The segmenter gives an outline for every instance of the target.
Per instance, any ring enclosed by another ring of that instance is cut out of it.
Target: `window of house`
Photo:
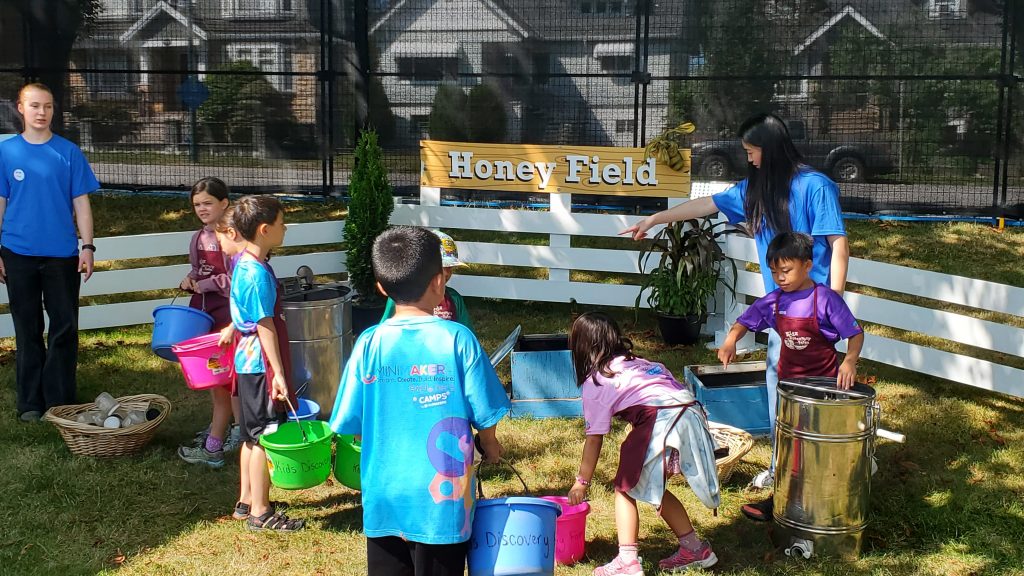
[[[629,56],[621,55],[619,56],[605,56],[600,58],[601,70],[605,72],[629,72],[633,70],[634,56]]]
[[[634,133],[636,125],[636,121],[632,119],[624,120],[620,119],[615,121],[615,129],[616,133]]]
[[[962,9],[962,0],[929,0],[928,15],[931,18],[957,18],[963,16]]]
[[[118,50],[90,50],[87,54],[87,67],[91,69],[101,69],[101,72],[90,72],[85,75],[86,83],[93,97],[101,99],[115,99],[126,94],[129,90],[131,77],[125,70],[135,67],[134,63],[129,63],[129,55],[126,51]]]
[[[422,81],[439,81],[456,78],[458,73],[458,58],[454,57],[396,57],[399,77],[407,80]]]
[[[102,18],[128,18],[140,15],[143,9],[143,0],[103,0],[102,9],[99,15]]]
[[[688,75],[699,75],[703,73],[706,62],[705,55],[702,53],[695,55],[690,55],[688,59],[688,67],[687,65]]]
[[[425,137],[427,135],[429,128],[429,114],[414,115],[416,114],[410,116],[409,132],[412,136],[419,138]]]
[[[579,3],[579,9],[581,14],[593,14],[605,16],[628,16],[633,15],[637,5],[635,0],[585,0]],[[648,9],[653,13],[654,7],[653,2]]]
[[[797,79],[795,80],[783,80],[775,84],[775,95],[777,100],[805,100],[808,96],[808,79]]]
[[[224,0],[223,11],[224,17],[242,18],[279,17],[288,15],[292,13],[294,9],[294,0]]]
[[[293,87],[292,77],[283,74],[291,71],[290,60],[290,53],[282,44],[272,43],[257,43],[253,44],[229,44],[228,49],[228,55],[231,61],[247,61],[267,75],[267,80],[279,91],[291,91]]]

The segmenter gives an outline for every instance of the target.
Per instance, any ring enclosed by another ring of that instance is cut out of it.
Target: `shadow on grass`
[[[361,505],[361,494],[347,489],[343,492],[333,492],[325,498],[309,504],[332,511],[321,517],[325,529],[345,532],[362,530],[362,521],[363,509]]]
[[[5,406],[0,423],[0,460],[6,463],[0,479],[0,520],[5,527],[0,543],[3,575],[92,574],[117,567],[153,549],[193,539],[215,525],[244,534],[244,528],[230,516],[237,497],[239,473],[237,453],[227,455],[225,467],[215,470],[182,462],[175,454],[178,445],[191,443],[196,432],[210,422],[210,395],[187,390],[177,365],[155,357],[149,350],[146,330],[127,328],[83,335],[79,359],[78,400],[86,403],[105,390],[115,396],[146,393],[167,396],[173,407],[148,446],[134,456],[102,459],[72,455],[54,427],[48,423],[20,424],[14,416],[14,362],[0,364],[0,405]],[[299,518],[316,516],[299,495],[275,490],[272,498],[292,502],[292,515]],[[339,494],[335,506],[358,505],[358,495]]]
[[[865,576],[882,573],[920,576],[938,574],[959,576],[1006,573],[1024,564],[1019,538],[1024,531],[1024,507],[1020,504],[1024,491],[1024,460],[1020,443],[1024,421],[1024,401],[922,377],[897,369],[872,366],[879,375],[878,393],[883,409],[882,427],[907,434],[906,445],[876,440],[879,471],[872,479],[869,519],[860,560],[848,564],[821,557],[806,561],[788,558],[771,546],[770,525],[751,522],[738,513],[739,504],[768,494],[741,490],[743,476],[735,474],[723,491],[723,505],[719,519],[697,523],[700,535],[712,542],[720,562],[715,572],[733,574],[817,574]],[[646,554],[660,559],[674,550],[670,532],[661,524],[654,531]],[[689,489],[673,483],[672,490],[681,496]]]

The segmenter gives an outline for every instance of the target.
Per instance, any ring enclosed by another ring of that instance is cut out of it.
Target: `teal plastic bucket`
[[[211,332],[214,322],[213,317],[203,311],[186,306],[176,305],[162,305],[153,310],[154,319],[151,346],[152,351],[162,358],[175,362],[180,361],[172,350],[172,346]]]
[[[505,498],[479,500],[477,504],[468,554],[469,576],[554,575],[556,541],[555,532],[557,518],[561,513],[561,508],[556,502],[530,497],[509,497]]]
[[[331,471],[331,449],[333,434],[326,422],[313,420],[306,422],[288,422],[280,425],[275,432],[262,435],[259,441],[266,451],[271,482],[276,487],[290,490],[312,488],[326,481]],[[308,442],[303,440],[302,431],[304,431]]]

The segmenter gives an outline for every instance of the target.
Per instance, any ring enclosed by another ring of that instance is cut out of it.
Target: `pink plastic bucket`
[[[590,505],[586,501],[574,506],[568,503],[568,498],[560,496],[543,496],[542,499],[554,502],[561,506],[562,514],[556,519],[555,537],[556,541],[555,552],[555,561],[562,565],[570,565],[575,563],[583,557],[585,549],[586,531],[586,518],[590,510]]]
[[[223,349],[218,344],[220,334],[216,332],[187,340],[172,346],[172,350],[179,360],[186,384],[191,389],[198,390],[227,385],[231,383],[234,352],[233,346]]]

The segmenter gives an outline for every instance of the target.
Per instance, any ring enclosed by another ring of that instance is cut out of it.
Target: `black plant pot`
[[[369,305],[353,302],[352,309],[352,322],[353,336],[358,336],[366,329],[379,323],[385,308],[385,303],[382,303]]]
[[[699,339],[701,326],[704,320],[703,315],[674,316],[663,314],[658,311],[657,316],[659,328],[664,342],[669,345],[691,345],[697,343]]]

